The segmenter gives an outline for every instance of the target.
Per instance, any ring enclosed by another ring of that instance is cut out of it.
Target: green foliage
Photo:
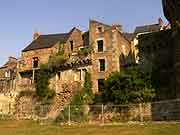
[[[86,72],[85,76],[85,80],[83,88],[78,88],[78,89],[73,97],[71,103],[69,104],[74,105],[81,105],[79,106],[86,104],[92,104],[93,100],[93,96],[92,87],[91,77],[90,73]]]
[[[50,100],[55,96],[55,92],[54,90],[50,90],[49,87],[49,80],[51,76],[50,71],[49,73],[48,66],[46,65],[42,65],[40,66],[40,70],[37,74],[35,84],[36,91],[36,95],[43,101],[46,103],[50,101],[48,100]]]
[[[84,104],[92,104],[93,103],[94,95],[92,91],[92,87],[91,74],[87,72],[86,71],[84,86],[82,90],[83,94],[83,98]]]
[[[92,48],[88,47],[86,48],[82,48],[78,51],[78,55],[82,56],[86,56],[90,54],[92,50]]]
[[[64,44],[60,44],[59,46],[58,55],[64,55]]]
[[[54,55],[49,58],[49,63],[48,61],[49,68],[58,68],[59,67],[67,61],[67,60],[64,55],[61,55],[58,54]]]
[[[60,44],[59,47],[58,53],[54,55],[52,55],[49,59],[48,65],[50,69],[57,68],[59,67],[67,61],[67,59],[64,54],[64,44]]]
[[[152,100],[155,96],[155,91],[152,86],[151,83],[151,76],[142,72],[141,71],[138,67],[131,67],[121,72],[122,73],[116,72],[112,73],[106,81],[104,82],[105,88],[102,94],[105,100],[103,101],[107,102],[111,102],[115,104],[125,104],[132,103],[147,102]]]

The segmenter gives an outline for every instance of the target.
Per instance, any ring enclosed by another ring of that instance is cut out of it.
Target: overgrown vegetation
[[[51,89],[49,89],[49,80],[51,76],[51,73],[49,72],[48,65],[44,65],[46,64],[42,65],[41,64],[40,69],[36,76],[35,86],[36,90],[36,94],[43,102],[44,103],[48,103],[52,100],[55,95],[55,91]]]
[[[50,57],[49,60],[48,65],[50,69],[57,68],[58,68],[67,61],[67,58],[64,54],[64,44],[60,44],[59,47],[58,53],[55,54]]]
[[[85,107],[88,107],[86,106],[93,103],[93,100],[94,96],[92,90],[91,74],[87,72],[86,72],[85,76],[85,80],[83,88],[78,88],[75,94],[72,99],[71,103],[70,104],[70,109],[68,105],[60,114],[56,120],[58,122],[62,122],[60,121],[66,122],[68,119],[68,115],[70,110],[71,119],[75,120],[76,121],[80,121],[78,120],[82,121],[87,119],[87,117],[85,113],[84,112]]]
[[[150,75],[143,72],[137,67],[131,67],[127,69],[126,68],[123,72],[122,70],[121,73],[117,72],[112,73],[104,82],[104,90],[103,88],[101,95],[100,93],[101,100],[103,103],[107,103],[110,102],[114,104],[125,104],[134,103],[147,102],[152,101],[156,94],[155,95],[155,90],[152,86],[151,77]]]
[[[78,55],[81,56],[86,56],[90,54],[92,52],[92,48],[90,47],[85,47],[87,48],[82,48],[78,51]]]
[[[48,64],[44,64],[40,66],[40,69],[36,76],[35,89],[36,87],[36,94],[43,102],[44,103],[46,104],[51,102],[51,101],[55,95],[55,91],[51,89],[49,89],[49,80],[54,74],[55,73],[51,72],[53,69],[58,68],[63,64],[65,63],[67,59],[66,58],[64,54],[64,44],[59,44],[59,48],[58,53],[57,53],[53,55],[49,58]]]

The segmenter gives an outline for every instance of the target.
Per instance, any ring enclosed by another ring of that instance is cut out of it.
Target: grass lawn
[[[112,126],[86,126],[88,125],[82,126],[70,126],[50,125],[41,125],[35,122],[27,121],[0,121],[0,135],[180,135],[180,124],[170,123],[163,124],[153,123],[148,123],[143,125],[137,124],[128,124]]]

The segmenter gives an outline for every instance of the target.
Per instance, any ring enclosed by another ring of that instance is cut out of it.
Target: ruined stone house
[[[17,59],[13,57],[9,57],[8,61],[2,66],[0,68],[0,93],[6,94],[13,90],[15,90],[15,85],[16,71],[17,63]]]
[[[64,46],[64,55],[68,58],[64,64],[60,66],[56,72],[56,76],[50,79],[50,87],[54,88],[57,93],[62,90],[63,83],[78,82],[83,83],[85,76],[86,71],[90,72],[92,77],[93,90],[95,94],[96,93],[101,90],[102,81],[106,79],[112,72],[116,71],[120,71],[122,67],[126,66],[133,62],[133,58],[130,41],[123,35],[122,29],[120,25],[108,25],[94,20],[90,20],[89,26],[89,30],[86,32],[81,32],[78,28],[73,28],[70,32],[66,33],[56,34],[40,35],[37,33],[34,34],[34,39],[22,52],[21,61],[18,67],[18,74],[17,81],[18,83],[17,88],[22,91],[21,86],[30,86],[33,82],[35,73],[38,71],[41,64],[46,64],[51,56],[58,53],[60,47]],[[89,49],[92,51],[87,55],[83,56],[79,52],[84,49]]]

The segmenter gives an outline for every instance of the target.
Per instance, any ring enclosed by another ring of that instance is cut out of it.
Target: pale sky
[[[89,19],[93,19],[109,24],[117,23],[123,25],[124,31],[130,32],[134,31],[135,27],[139,25],[151,24],[152,23],[157,23],[159,17],[161,17],[165,20],[163,13],[161,4],[161,0],[0,0],[0,42],[1,40],[0,49],[0,65],[4,64],[9,56],[20,57],[21,50],[29,44],[32,40],[32,36],[34,31],[38,31],[42,34],[55,33],[67,32],[74,26],[79,28],[83,31],[88,30],[88,25]]]

